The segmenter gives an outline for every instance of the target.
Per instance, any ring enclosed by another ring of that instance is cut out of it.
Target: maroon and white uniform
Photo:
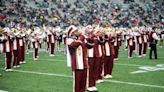
[[[33,55],[33,59],[36,60],[38,59],[38,55],[39,43],[39,37],[38,39],[37,34],[33,33],[32,34],[31,40],[33,45],[34,50]]]
[[[48,35],[48,40],[50,44],[49,43],[50,47],[50,56],[53,56],[54,54],[55,47],[56,39],[56,33],[51,31],[53,30],[51,29],[52,30],[48,30],[50,31]]]
[[[111,78],[112,76],[113,65],[114,57],[115,53],[114,55],[114,41],[111,36],[105,35],[105,41],[106,39],[105,46],[105,55],[104,68],[104,78]]]
[[[121,33],[117,33],[117,37],[116,35],[114,42],[114,46],[115,56],[114,55],[115,60],[118,60],[119,49],[122,44],[122,40]]]
[[[143,52],[142,54],[143,43],[143,39],[141,34],[139,33],[140,34],[136,36],[137,42],[138,52],[139,56],[142,56]]]
[[[131,58],[132,56],[132,54],[135,49],[135,44],[134,37],[131,33],[131,35],[129,35],[127,39],[128,47],[128,58]]]
[[[101,80],[102,80],[103,66],[105,54],[104,46],[105,42],[104,38],[102,37],[97,36],[97,37],[94,38],[94,42],[95,44],[93,48],[94,48],[94,52],[96,60],[95,63],[95,67],[96,65],[95,69],[96,75],[95,74],[96,80],[97,82]]]
[[[13,50],[12,43],[12,38],[9,36],[7,36],[5,41],[4,42],[3,46],[4,44],[4,51],[6,55],[5,64],[6,62],[6,70],[9,69],[13,68],[12,67],[12,54]]]
[[[94,39],[94,35],[92,35],[91,39],[94,43],[93,48],[89,49],[88,50],[88,55],[87,53],[88,57],[89,69],[88,84],[88,90],[94,90],[92,89],[96,86],[96,82],[97,68],[97,64],[98,66],[96,58],[96,52],[97,54],[95,43],[97,46],[96,42],[98,42],[96,40],[98,39]]]
[[[148,43],[148,36],[145,31],[143,35],[142,34],[143,42],[143,55],[146,55]]]
[[[74,92],[85,92],[86,87],[87,71],[88,67],[87,56],[87,48],[91,48],[88,46],[90,46],[85,40],[83,36],[81,36],[80,35],[79,40],[70,38],[67,39],[67,43],[69,51],[68,53],[70,53],[71,57],[71,65],[73,73],[74,81]]]
[[[4,38],[2,34],[0,37],[0,53],[3,53],[3,44]]]
[[[19,54],[18,56],[19,43],[17,39],[19,38],[14,37],[13,40],[13,53],[14,57],[13,66],[16,67],[19,65],[18,58]]]

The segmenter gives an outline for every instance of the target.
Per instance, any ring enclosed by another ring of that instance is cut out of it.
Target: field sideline
[[[20,68],[15,69],[14,72],[7,72],[3,71],[4,65],[4,55],[0,54],[0,68],[1,68],[0,72],[4,76],[0,77],[0,92],[2,90],[10,92],[72,92],[72,74],[71,69],[66,66],[66,56],[62,53],[57,54],[53,57],[49,57],[48,53],[42,52],[40,52],[38,61],[33,61],[32,57],[32,53],[26,55],[26,60],[27,64],[23,64]],[[149,61],[148,56],[142,58],[138,58],[135,54],[133,59],[128,59],[127,56],[127,52],[122,49],[120,51],[119,56],[119,60],[114,62],[116,63],[115,64],[113,72],[113,79],[106,79],[104,83],[98,84],[97,85],[99,92],[164,92],[164,82],[163,78],[164,74],[164,70],[156,70],[148,71],[141,73],[133,74],[130,72],[134,72],[140,70],[139,67],[155,67],[158,65],[164,64],[164,58],[163,56],[164,52],[164,48],[158,48],[158,54],[160,59],[158,60],[150,60]],[[163,69],[164,67],[163,65],[161,69]]]

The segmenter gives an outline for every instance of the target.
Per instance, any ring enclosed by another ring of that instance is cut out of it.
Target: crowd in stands
[[[99,25],[104,26],[123,27],[142,26],[144,25],[149,26],[154,25],[162,27],[164,23],[164,16],[163,18],[164,10],[164,2],[159,2],[155,0],[147,2],[145,2],[146,0],[142,1],[143,6],[137,2],[133,0],[128,0],[131,2],[118,3],[114,2],[111,0],[107,0],[103,2],[96,0],[45,0],[1,0],[0,17],[0,19],[4,21],[7,25],[11,27],[15,25],[13,24],[20,23],[26,25],[24,26],[29,26],[41,24],[50,25],[56,27],[54,26],[59,26],[63,28],[63,29],[67,27],[72,24],[73,24],[77,26],[85,26],[89,24],[101,24]],[[126,8],[122,6],[127,6]]]

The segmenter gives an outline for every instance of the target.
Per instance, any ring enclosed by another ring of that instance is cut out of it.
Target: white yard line
[[[146,66],[148,65],[143,65],[131,64],[125,64],[119,63],[115,63],[116,65],[129,66],[133,66],[138,67],[142,66]],[[63,59],[64,60],[58,59],[39,59],[37,60],[46,61],[67,61]],[[34,60],[31,58],[26,58],[26,60]]]
[[[108,82],[122,84],[131,85],[145,87],[155,88],[159,88],[164,89],[164,86],[155,85],[147,84],[140,83],[128,82],[123,81],[111,80],[105,80],[105,82]],[[50,76],[61,77],[67,78],[71,78],[73,77],[68,75],[62,74],[48,73],[37,72],[31,71],[18,70],[14,70],[14,71],[22,73],[27,73],[31,74],[44,75]]]
[[[142,66],[146,66],[148,65],[143,65],[131,64],[125,64],[119,63],[115,63],[116,65],[129,66],[139,67]]]
[[[34,74],[41,75],[46,75],[51,76],[62,77],[71,78],[73,76],[69,76],[64,74],[60,74],[48,73],[37,72],[31,71],[18,70],[14,70],[14,71],[24,73]]]
[[[164,89],[164,86],[155,85],[147,84],[138,83],[132,82],[127,82],[114,80],[105,80],[105,82],[109,82],[123,84],[132,85],[136,86],[147,87],[156,88],[160,88]]]
[[[138,67],[142,66],[146,66],[148,65],[143,65],[131,64],[126,64],[118,63],[114,63],[117,65],[125,66]],[[67,60],[52,59],[39,59],[37,60],[44,61],[63,61],[63,62]],[[34,60],[31,58],[26,58],[26,60]],[[4,60],[0,60],[1,61],[2,61]]]
[[[9,91],[0,90],[0,92],[7,92]]]

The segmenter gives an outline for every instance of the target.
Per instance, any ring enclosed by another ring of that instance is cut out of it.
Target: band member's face
[[[74,36],[79,36],[79,34],[78,30],[75,31],[71,34]]]

